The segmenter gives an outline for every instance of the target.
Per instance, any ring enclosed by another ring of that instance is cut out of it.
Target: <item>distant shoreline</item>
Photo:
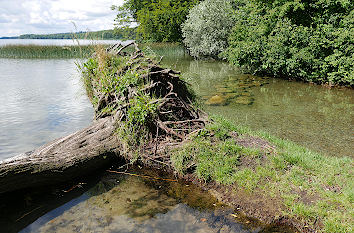
[[[63,33],[41,34],[25,34],[14,36],[1,36],[0,39],[83,39],[106,40],[115,40],[119,39],[135,37],[136,32],[136,28],[131,28],[127,29],[119,29],[121,30],[113,29],[97,31],[89,31],[69,32]]]
[[[0,39],[21,39],[18,37],[0,37]]]

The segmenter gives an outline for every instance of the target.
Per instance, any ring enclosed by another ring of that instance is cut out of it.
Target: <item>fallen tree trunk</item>
[[[95,109],[95,122],[87,128],[49,143],[35,150],[0,162],[0,193],[8,192],[25,188],[60,183],[88,173],[112,162],[113,159],[119,156],[129,160],[139,161],[146,165],[153,166],[171,166],[169,155],[165,153],[165,146],[169,144],[179,144],[192,133],[196,132],[205,126],[205,115],[198,109],[192,106],[193,95],[188,88],[188,84],[178,77],[179,72],[161,67],[139,49],[134,42],[124,46],[119,44],[106,49],[99,49],[94,54],[81,68],[86,91]],[[134,46],[133,51],[125,51],[130,46]]]
[[[0,161],[0,193],[8,192],[16,190],[30,187],[54,184],[63,182],[84,174],[87,174],[101,167],[110,163],[119,154],[120,144],[117,139],[113,134],[114,130],[113,117],[107,117],[94,122],[91,126],[67,136],[53,141],[33,151],[22,154],[15,157]]]

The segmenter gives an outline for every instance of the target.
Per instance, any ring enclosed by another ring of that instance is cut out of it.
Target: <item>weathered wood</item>
[[[20,189],[31,187],[60,183],[88,173],[110,163],[119,154],[120,144],[116,136],[114,136],[114,121],[112,117],[107,117],[94,122],[91,126],[64,137],[55,140],[31,152],[26,153],[1,161],[0,162],[0,193],[8,192]]]

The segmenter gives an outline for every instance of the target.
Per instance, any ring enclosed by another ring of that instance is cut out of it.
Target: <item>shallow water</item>
[[[14,204],[10,201],[0,204],[4,211],[0,215],[0,229],[7,232],[15,232],[21,229],[23,225],[27,227],[19,231],[24,233],[35,232],[177,232],[235,232],[239,233],[254,232],[277,232],[270,226],[265,226],[255,220],[247,218],[236,211],[220,203],[207,192],[200,189],[192,184],[181,182],[165,181],[122,174],[116,174],[105,172],[97,182],[92,185],[85,183],[65,194],[61,189],[55,191],[43,200],[37,199],[30,194],[14,198],[16,202],[15,206],[26,205],[26,211],[8,208]],[[131,174],[165,177],[160,173],[144,169],[134,168],[125,172]],[[55,200],[59,203],[73,192],[80,192],[76,197],[66,203],[53,208]],[[36,220],[27,226],[26,222],[32,222],[31,219]],[[286,232],[292,232],[288,228]]]
[[[177,60],[167,57],[165,64],[181,71],[183,77],[191,83],[197,92],[202,98],[202,102],[206,103],[205,110],[209,113],[222,115],[237,124],[247,126],[256,131],[265,131],[282,138],[291,140],[299,144],[324,154],[335,156],[354,156],[354,89],[336,88],[329,89],[322,86],[299,82],[241,74],[238,70],[223,62],[211,61],[194,61],[188,57],[181,57]]]

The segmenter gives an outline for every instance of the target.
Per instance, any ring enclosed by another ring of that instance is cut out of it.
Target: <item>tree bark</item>
[[[29,152],[1,161],[0,162],[0,193],[3,193],[31,187],[60,183],[91,172],[112,162],[119,154],[121,145],[118,139],[114,134],[114,121],[113,117],[107,117],[96,121],[89,127],[53,141],[33,151]]]

